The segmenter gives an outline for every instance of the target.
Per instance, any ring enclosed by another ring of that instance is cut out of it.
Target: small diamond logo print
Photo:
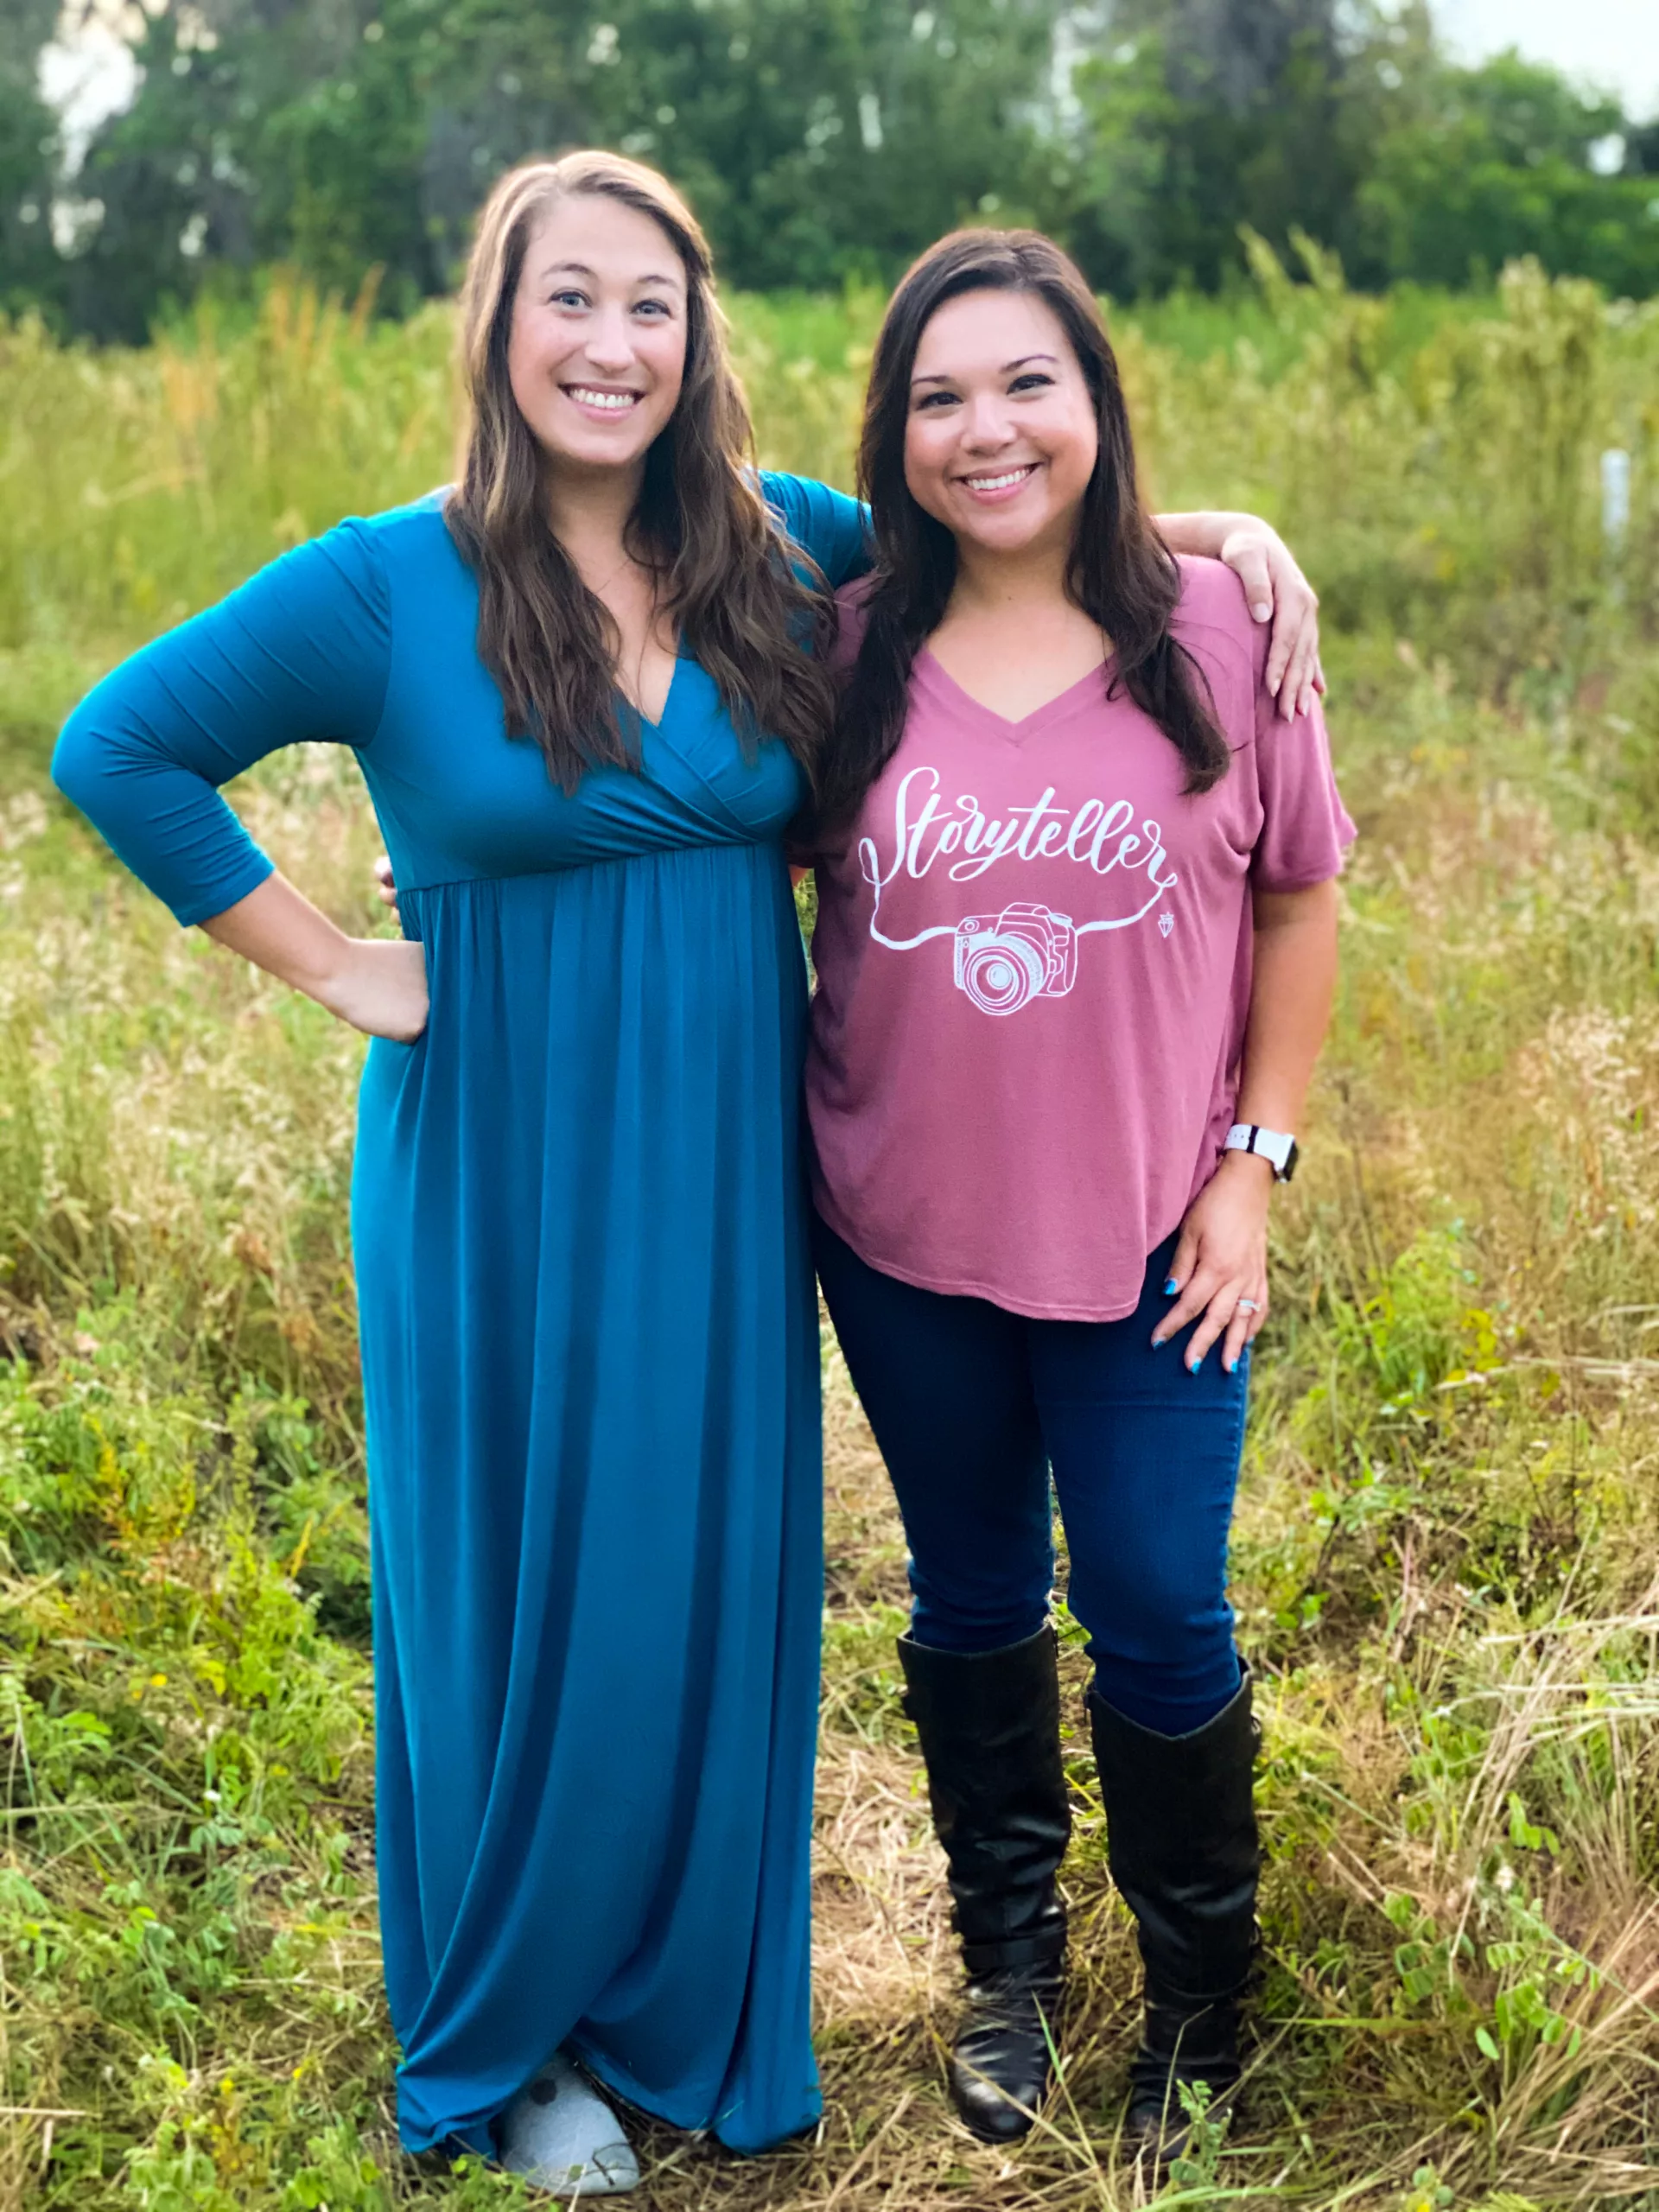
[[[1174,918],[1172,912],[1166,911],[1159,916],[1158,926],[1160,932],[1166,938],[1170,935],[1174,925]]]

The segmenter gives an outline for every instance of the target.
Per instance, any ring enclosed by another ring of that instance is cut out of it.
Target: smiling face
[[[1069,550],[1098,453],[1097,411],[1082,368],[1058,317],[1036,293],[987,288],[957,295],[933,313],[922,334],[912,373],[905,437],[905,480],[916,502],[963,543],[1008,557]]]
[[[680,396],[687,352],[687,278],[678,252],[666,232],[647,214],[598,193],[571,193],[559,200],[536,225],[525,251],[512,310],[507,368],[515,402],[550,463],[567,473],[639,467],[648,448],[671,420]]]

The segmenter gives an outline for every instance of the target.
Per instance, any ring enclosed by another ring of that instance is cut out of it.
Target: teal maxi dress
[[[806,978],[782,842],[801,784],[782,744],[743,747],[702,669],[682,657],[659,723],[644,728],[640,772],[600,767],[564,796],[533,744],[506,737],[499,691],[476,654],[477,588],[433,500],[332,530],[120,666],[79,705],[60,738],[54,775],[133,871],[190,925],[234,905],[270,869],[216,788],[281,745],[320,739],[355,747],[396,871],[404,932],[425,946],[431,1017],[418,1042],[372,1044],[360,1090],[353,1208],[368,1441],[377,1695],[378,1850],[386,1988],[400,2047],[399,2128],[411,2151],[460,2139],[487,2152],[491,2120],[563,2044],[626,2099],[672,2123],[755,2152],[812,2124],[820,2108],[809,2029],[809,1839],[822,1586],[817,1332],[798,1146]],[[765,492],[788,536],[836,583],[861,563],[861,511],[823,486],[774,476]]]

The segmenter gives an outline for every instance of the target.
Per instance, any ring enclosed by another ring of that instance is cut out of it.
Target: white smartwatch
[[[1294,1175],[1299,1157],[1299,1148],[1294,1136],[1253,1124],[1236,1123],[1230,1128],[1224,1141],[1224,1150],[1249,1152],[1268,1160],[1279,1181],[1288,1182]]]

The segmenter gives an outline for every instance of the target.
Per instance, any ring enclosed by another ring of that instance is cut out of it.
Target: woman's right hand
[[[351,938],[282,876],[273,872],[235,904],[202,922],[206,935],[315,1001],[334,1014],[367,1034],[407,1044],[419,1038],[426,1027],[429,1010],[425,955],[418,941]]]
[[[346,955],[317,997],[329,1011],[365,1033],[404,1044],[415,1042],[427,1027],[429,1000],[423,945],[409,940],[347,939]]]

